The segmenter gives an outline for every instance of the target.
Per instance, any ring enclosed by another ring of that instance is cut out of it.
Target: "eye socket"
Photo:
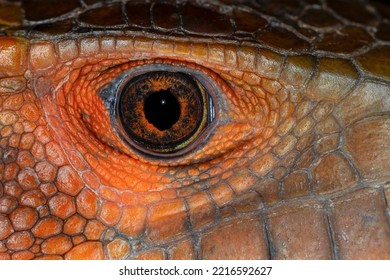
[[[207,93],[201,84],[189,75],[181,72],[173,72],[155,71],[139,75],[129,80],[119,94],[117,105],[117,121],[119,118],[119,130],[122,136],[130,144],[137,149],[143,152],[158,155],[174,154],[179,151],[188,148],[201,133],[210,121],[208,118],[209,113],[207,103],[212,100],[207,98]]]
[[[122,74],[106,88],[102,90],[100,95],[109,108],[113,124],[121,138],[136,150],[144,154],[163,158],[180,156],[191,151],[207,136],[215,116],[215,108],[213,98],[217,89],[206,75],[200,71],[175,65],[163,64],[153,64],[140,66]]]
[[[245,89],[250,90],[247,86],[240,85],[239,73],[231,72],[227,69],[219,69],[208,64],[202,65],[191,62],[163,58],[136,60],[104,58],[98,58],[68,72],[69,67],[66,63],[60,72],[66,74],[59,82],[54,95],[44,95],[47,100],[43,104],[48,112],[53,112],[50,119],[58,130],[67,148],[77,150],[103,182],[116,189],[139,192],[163,189],[176,178],[172,175],[179,170],[182,178],[187,171],[196,181],[215,177],[225,170],[219,165],[210,172],[201,173],[225,158],[229,158],[228,164],[246,154],[253,155],[251,148],[266,144],[271,134],[267,126],[274,110],[279,108],[271,109],[266,99],[267,95],[257,94],[248,95]],[[122,124],[118,112],[118,102],[127,84],[133,79],[142,75],[155,72],[186,74],[196,83],[196,87],[203,88],[204,112],[207,111],[206,123],[204,127],[188,146],[176,151],[165,154],[142,150],[131,145],[125,138],[121,128]],[[171,187],[176,188],[190,183],[191,179],[176,183]]]

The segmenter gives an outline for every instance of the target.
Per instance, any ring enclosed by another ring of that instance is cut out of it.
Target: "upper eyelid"
[[[343,60],[339,58],[319,58],[309,55],[303,55],[294,60],[294,56],[282,54],[258,45],[239,45],[235,42],[214,43],[207,40],[200,42],[191,42],[187,40],[173,39],[154,39],[146,37],[105,36],[101,37],[89,37],[56,41],[34,41],[30,42],[26,39],[7,37],[1,39],[3,45],[7,45],[11,51],[1,53],[2,61],[14,61],[13,65],[3,65],[8,70],[4,76],[19,76],[29,69],[36,78],[56,69],[58,65],[72,63],[73,67],[80,66],[89,58],[100,57],[100,60],[113,58],[126,60],[133,59],[143,59],[163,57],[190,61],[200,64],[219,67],[228,71],[238,70],[241,80],[251,85],[258,83],[260,78],[265,78],[278,81],[286,85],[302,89],[302,83],[295,85],[287,78],[298,74],[304,81],[308,89],[312,88],[311,97],[318,101],[323,99],[328,91],[326,84],[328,80],[332,79],[332,87],[340,90],[335,96],[343,97],[346,92],[359,82],[362,70],[357,70],[356,63],[352,64],[348,59]],[[331,67],[335,62],[344,64],[343,68]],[[306,63],[300,58],[305,57]],[[80,60],[80,65],[74,62]],[[321,85],[326,85],[321,90]]]

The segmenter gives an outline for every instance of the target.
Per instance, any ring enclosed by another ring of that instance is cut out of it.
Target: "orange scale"
[[[83,100],[86,104],[90,101],[86,98],[91,98],[88,96],[88,92],[86,88],[85,87],[85,82],[83,83],[81,83],[80,86],[79,85],[77,89],[76,87],[77,96],[81,96],[81,100]]]
[[[12,136],[13,131],[13,127],[11,126],[6,126],[2,128],[1,131],[1,136],[2,138],[9,137],[11,134]]]
[[[159,179],[159,183],[164,184],[162,185],[166,185],[172,182],[173,179],[169,177],[165,176],[163,176]]]
[[[65,94],[63,90],[59,90],[58,92],[57,90],[56,97],[56,102],[55,102],[57,106],[66,106],[66,99]],[[67,92],[67,90],[64,91]]]
[[[115,178],[119,180],[121,183],[119,184],[123,184],[125,181],[126,175],[127,175],[126,173],[119,170],[113,169],[112,170],[112,175],[111,179]]]
[[[114,175],[112,176],[108,179],[108,184],[113,187],[119,189],[126,189],[122,187],[126,185],[125,181],[121,178],[118,177]]]
[[[11,258],[10,254],[8,253],[0,253],[0,260],[10,260]]]
[[[58,114],[59,116],[62,120],[67,122],[71,120],[70,119],[68,112],[63,108],[65,107],[59,106],[58,109]]]
[[[210,223],[214,220],[215,210],[215,206],[208,195],[204,192],[199,192],[187,199],[188,207],[189,205],[189,213],[191,222],[194,229],[198,229]]]
[[[136,238],[137,237],[143,232],[147,211],[146,207],[140,206],[129,206],[123,208],[122,216],[118,224],[118,230],[122,233],[132,238]]]
[[[17,182],[13,181],[12,181],[4,184],[4,193],[17,198],[23,193],[23,189],[21,187]]]
[[[235,163],[236,165],[237,159],[231,158],[229,159],[227,159],[221,162],[221,167],[226,170],[234,166]]]
[[[24,193],[22,195],[20,199],[20,204],[22,205],[36,208],[45,204],[46,203],[46,199],[43,193],[39,190],[32,190]]]
[[[33,169],[29,169],[25,168],[27,169],[23,169],[18,173],[17,180],[21,187],[25,190],[30,190],[35,189],[37,188],[39,184],[39,180],[37,176],[37,175]]]
[[[47,254],[61,255],[69,251],[73,246],[71,239],[66,235],[62,234],[50,238],[46,240],[42,243],[41,248],[42,253]]]
[[[198,169],[192,168],[188,170],[188,175],[192,177],[197,176],[199,176],[200,173]]]
[[[11,136],[8,141],[8,145],[11,147],[17,148],[18,147],[20,142],[21,136],[20,134],[15,134],[11,135]],[[20,123],[21,127],[23,126]]]
[[[87,63],[87,60],[85,58],[79,57],[75,59],[74,59],[71,64],[71,68],[73,69],[77,69],[78,70],[82,67]]]
[[[106,246],[109,258],[112,259],[123,259],[131,253],[131,248],[129,244],[124,240],[118,238],[106,245]]]
[[[5,179],[5,181],[10,181],[15,179],[19,171],[19,165],[18,167],[17,163],[13,162],[14,163],[7,164],[4,169],[3,174],[3,179]]]
[[[22,123],[23,125],[24,131],[27,132],[32,132],[36,129],[37,125],[37,123],[35,122],[29,121],[31,120],[27,120]]]
[[[53,80],[56,81],[60,81],[70,73],[71,69],[71,67],[66,65],[61,65],[63,66],[58,69],[56,69],[55,73],[53,75]]]
[[[77,197],[76,199],[77,207],[77,212],[81,214],[83,216],[88,219],[95,218],[97,214],[99,206],[99,199],[96,194],[89,189],[85,188],[80,193]]]
[[[99,178],[91,171],[87,171],[83,173],[82,177],[87,185],[96,190],[97,189],[100,187],[101,183]]]
[[[68,75],[68,81],[63,85],[64,89],[65,92],[69,92],[69,90],[75,83],[76,85],[78,78],[79,80],[80,75],[81,69],[80,69],[76,67],[71,67],[71,69],[75,69]]]
[[[213,185],[218,184],[221,180],[221,178],[217,177],[212,177],[208,182],[209,185]]]
[[[31,247],[34,243],[34,238],[32,234],[30,232],[26,231],[20,231],[12,234],[7,240],[6,245],[10,250],[19,251],[25,250]]]
[[[188,186],[193,184],[194,182],[194,180],[185,180],[183,181],[182,182],[182,186]]]
[[[145,189],[149,191],[155,190],[159,190],[165,187],[164,185],[159,183],[160,182],[153,183],[149,181],[145,182],[142,183],[144,189]]]
[[[55,235],[61,232],[62,230],[62,222],[60,219],[53,217],[46,217],[40,220],[39,220],[32,230],[32,232],[36,237],[45,238]]]
[[[77,170],[81,171],[86,169],[86,163],[83,159],[78,153],[74,151],[70,151],[69,153],[68,151],[68,157],[70,162]]]
[[[23,104],[24,103],[24,99],[23,94],[14,94],[16,95],[12,95],[6,98],[3,103],[3,110],[7,110],[8,109],[14,111],[19,110]]]
[[[112,66],[115,62],[111,60],[102,60],[104,61],[100,61],[99,64],[100,66],[108,68],[108,67]]]
[[[3,253],[7,251],[8,250],[5,244],[4,243],[0,243],[0,253]]]
[[[84,186],[84,184],[80,178],[78,173],[71,167],[67,165],[61,167],[58,171],[56,180],[56,184],[59,190],[70,195],[75,196],[81,191]]]
[[[233,171],[227,171],[223,173],[222,173],[220,177],[223,181],[224,180],[228,178],[232,175],[233,175]]]
[[[120,195],[113,189],[109,187],[103,186],[102,186],[99,191],[99,193],[101,196],[101,197],[111,201],[119,201],[120,199]]]
[[[99,159],[97,159],[97,166],[93,168],[95,169],[95,170],[103,180],[109,180],[112,176],[112,174],[109,168],[108,170],[107,167],[102,165],[102,162],[104,162],[104,154],[100,152],[98,152],[96,156],[95,154],[96,157],[99,156]]]
[[[65,222],[63,231],[64,233],[73,236],[71,235],[76,235],[82,233],[84,230],[87,220],[79,215],[77,214],[76,214],[71,217]]]
[[[54,215],[62,219],[65,219],[75,214],[76,210],[76,206],[74,201],[73,198],[67,195],[62,193],[58,193],[49,200],[49,202],[50,212]]]
[[[87,239],[90,240],[99,240],[102,236],[106,228],[100,221],[94,220],[89,220],[84,231],[84,233]]]
[[[48,216],[50,213],[50,211],[48,205],[44,205],[39,208],[38,209],[40,218]]]
[[[139,203],[143,205],[148,205],[157,202],[161,201],[161,196],[160,192],[147,192],[143,193],[138,197]]]
[[[152,249],[154,250],[147,251],[143,251],[137,254],[138,255],[134,258],[137,260],[165,260],[165,254],[163,249]]]
[[[80,75],[86,75],[90,73],[92,69],[92,66],[91,65],[87,65],[83,67],[82,66],[80,73]]]
[[[220,207],[226,204],[233,199],[234,195],[234,193],[232,189],[225,183],[221,182],[216,185],[210,188],[209,191],[215,203]]]
[[[66,140],[63,140],[61,143],[62,146],[64,150],[68,151],[74,149],[74,148],[71,142]],[[65,133],[65,130],[61,128],[58,131],[61,133]]]
[[[33,259],[37,260],[63,260],[63,257],[62,256],[54,255],[41,255],[43,256],[39,256]]]
[[[104,201],[102,204],[100,212],[98,216],[103,223],[108,226],[112,226],[116,224],[119,220],[121,213],[121,209],[116,203],[108,201]]]
[[[100,260],[105,258],[104,256],[104,252],[102,243],[97,241],[89,241],[81,243],[80,244],[76,246],[69,252],[65,255],[65,259],[70,260],[70,259],[85,260]]]
[[[140,191],[146,191],[146,190],[143,186],[141,180],[138,179],[132,176],[126,176],[124,180],[121,182],[123,182],[122,185],[119,185],[118,188],[125,190],[130,189],[133,191],[137,192]]]
[[[124,191],[125,192],[121,192],[120,194],[118,203],[120,204],[127,205],[135,205],[139,203],[138,200],[138,196],[136,195],[132,192],[128,192]]]
[[[183,201],[179,200],[162,203],[152,206],[149,210],[148,215],[146,221],[147,233],[145,238],[147,242],[157,243],[162,242],[167,239],[172,237],[184,234],[187,230],[185,224],[187,220],[186,213],[186,209]]]
[[[75,142],[74,146],[78,152],[82,154],[85,160],[85,155],[87,154],[88,150],[81,144],[76,141],[73,141],[74,144]]]
[[[0,226],[1,231],[0,232],[0,236],[1,240],[3,240],[10,236],[14,231],[13,227],[12,229],[12,224],[5,214],[1,214],[0,217],[0,222],[1,228]],[[2,202],[0,199],[0,202],[4,203],[4,199]],[[4,207],[3,205],[2,209],[2,211]],[[4,244],[3,242],[2,244]]]
[[[46,184],[42,184],[39,186],[40,190],[44,193],[46,197],[50,197],[56,193],[57,191],[57,190],[56,186],[52,183],[48,183]]]
[[[75,103],[77,103],[77,108],[81,107],[83,105],[83,101],[84,101],[82,97],[83,96],[77,95],[75,97]]]
[[[25,250],[27,251],[22,251],[13,253],[12,256],[12,260],[30,260],[34,258],[35,256],[33,252]]]
[[[160,192],[161,194],[162,199],[166,199],[165,200],[169,199],[173,199],[177,198],[177,194],[175,189],[165,189]]]
[[[179,179],[187,177],[187,173],[182,171],[182,172],[177,173],[175,177]]]
[[[84,157],[92,168],[96,169],[98,167],[99,163],[99,162],[95,157],[95,156],[89,153],[86,153]],[[80,150],[80,145],[76,145],[77,149]],[[85,148],[84,149],[85,151]]]
[[[46,144],[45,147],[47,158],[52,164],[59,166],[65,165],[67,162],[67,160],[63,151],[59,144],[53,141]]]
[[[86,237],[82,234],[78,235],[77,235],[73,237],[72,236],[72,241],[75,246],[81,243],[86,241]]]
[[[177,188],[176,189],[181,187],[182,185],[182,183],[177,181],[175,181],[171,183],[171,185],[173,188]]]
[[[20,140],[19,147],[20,149],[29,150],[30,150],[35,141],[35,138],[33,134],[31,133],[26,133],[22,135]]]
[[[20,110],[20,115],[25,119],[33,121],[37,121],[41,113],[41,112],[38,108],[34,103],[26,103]]]
[[[186,240],[181,241],[177,244],[175,244],[168,248],[170,257],[170,259],[175,260],[191,260],[196,259],[196,253],[194,249],[193,241],[190,238]]]
[[[33,245],[30,250],[32,253],[37,254],[41,251],[40,245]]]

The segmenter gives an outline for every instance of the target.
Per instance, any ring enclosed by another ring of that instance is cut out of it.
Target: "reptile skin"
[[[45,0],[8,1],[0,0],[0,259],[390,259],[390,7],[382,2],[335,0],[271,0],[151,1]],[[218,94],[217,114],[211,134],[188,154],[170,159],[150,158],[134,151],[119,138],[99,93],[101,89],[126,70],[142,65],[161,62],[202,71],[222,89]]]

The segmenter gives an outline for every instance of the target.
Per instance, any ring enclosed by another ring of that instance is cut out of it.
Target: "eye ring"
[[[110,112],[111,121],[116,132],[124,142],[133,148],[133,150],[143,155],[161,158],[171,158],[178,157],[190,152],[202,143],[208,136],[213,129],[218,110],[218,103],[215,101],[217,97],[217,93],[220,89],[211,79],[206,73],[198,69],[184,66],[161,63],[154,63],[152,64],[147,64],[135,67],[128,71],[124,72],[120,75],[107,87],[101,90],[100,95],[108,108]],[[174,143],[170,145],[166,143],[158,147],[149,147],[139,140],[132,137],[123,121],[121,109],[121,102],[123,94],[131,81],[143,75],[147,75],[151,73],[161,73],[163,72],[190,76],[202,92],[202,104],[204,113],[204,117],[199,125],[197,131],[186,140],[180,143]]]

